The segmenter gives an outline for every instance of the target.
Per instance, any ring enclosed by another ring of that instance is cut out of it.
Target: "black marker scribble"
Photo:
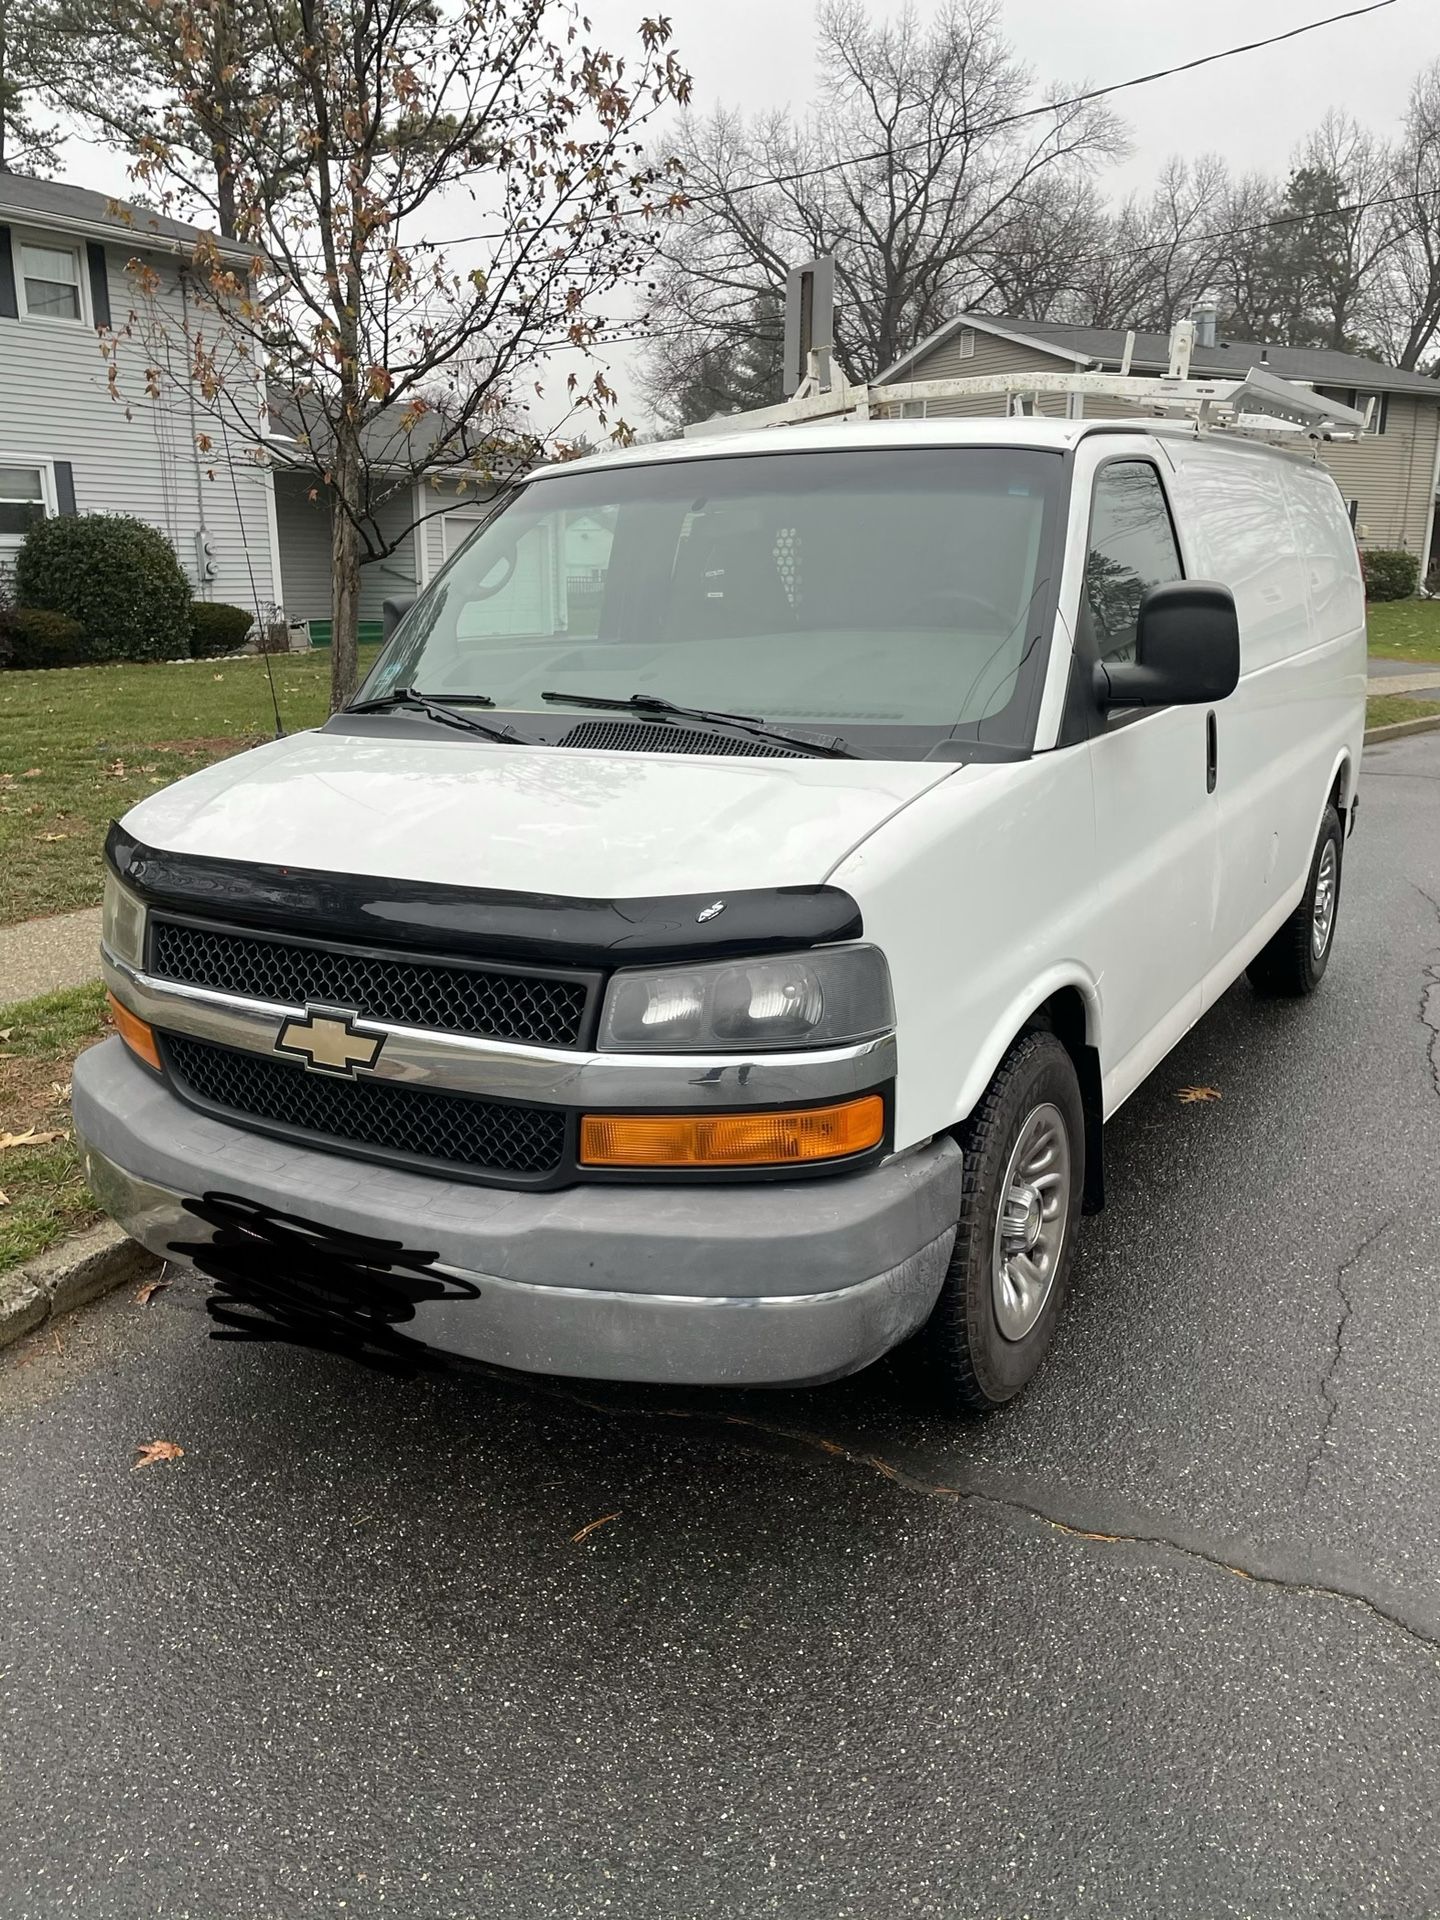
[[[436,1251],[407,1248],[402,1242],[349,1233],[230,1194],[209,1192],[200,1200],[186,1199],[184,1208],[213,1229],[212,1239],[171,1243],[168,1251],[216,1283],[206,1303],[214,1339],[276,1341],[337,1353],[390,1374],[409,1374],[441,1364],[441,1358],[398,1329],[415,1319],[416,1304],[450,1298],[479,1298],[480,1288],[469,1281],[431,1271]]]

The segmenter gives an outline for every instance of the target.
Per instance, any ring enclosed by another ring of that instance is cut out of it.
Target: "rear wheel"
[[[1084,1175],[1084,1118],[1078,1079],[1068,1053],[1053,1033],[1031,1032],[1016,1040],[960,1136],[964,1159],[962,1205],[952,1257],[937,1305],[917,1339],[921,1356],[940,1399],[952,1410],[988,1411],[1012,1398],[1034,1374],[1048,1349],[1068,1288],[1075,1233],[1080,1217]]]
[[[1298,906],[1247,969],[1250,982],[1261,993],[1299,998],[1314,991],[1325,973],[1331,951],[1340,890],[1343,840],[1340,820],[1334,806],[1326,806],[1305,892]]]

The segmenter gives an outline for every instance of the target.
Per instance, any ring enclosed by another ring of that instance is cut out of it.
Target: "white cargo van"
[[[1103,1123],[1245,970],[1259,990],[1308,994],[1328,962],[1362,743],[1366,620],[1355,543],[1337,487],[1313,458],[1180,423],[1022,419],[826,423],[645,447],[543,471],[505,500],[404,617],[352,707],[322,726],[212,767],[142,802],[110,833],[103,958],[120,1033],[77,1063],[73,1107],[95,1193],[137,1239],[212,1276],[225,1313],[276,1316],[299,1337],[418,1342],[520,1369],[654,1381],[784,1384],[845,1375],[916,1335],[951,1403],[984,1409],[1013,1396],[1041,1362],[1062,1307],[1081,1214],[1102,1203]]]

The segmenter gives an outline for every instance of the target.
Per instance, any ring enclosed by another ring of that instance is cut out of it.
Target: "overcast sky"
[[[1131,129],[1131,156],[1104,178],[1116,196],[1146,189],[1167,154],[1219,151],[1235,169],[1282,171],[1295,144],[1330,105],[1344,107],[1374,130],[1389,135],[1400,117],[1413,75],[1440,53],[1440,9],[1435,0],[1397,0],[1388,9],[1292,41],[1129,91],[1111,102]],[[1034,74],[1036,94],[1052,79],[1074,91],[1115,81],[1287,29],[1344,9],[1347,0],[1210,0],[1202,7],[1165,7],[1152,0],[1002,0],[1004,31]],[[746,108],[807,105],[814,83],[811,0],[589,0],[600,44],[631,45],[636,22],[647,11],[668,11],[674,24],[674,44],[694,77],[694,112],[705,113],[721,103]],[[123,194],[127,178],[119,157],[74,143],[67,157],[67,178]],[[639,414],[629,367],[618,353],[612,371],[632,421]],[[436,227],[464,233],[471,209],[446,208]],[[933,0],[919,0],[922,13],[932,11]]]

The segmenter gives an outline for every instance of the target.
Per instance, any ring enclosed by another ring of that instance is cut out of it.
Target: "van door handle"
[[[1216,713],[1212,710],[1207,713],[1206,722],[1207,768],[1207,793],[1213,793],[1216,787],[1218,772],[1218,733]]]

